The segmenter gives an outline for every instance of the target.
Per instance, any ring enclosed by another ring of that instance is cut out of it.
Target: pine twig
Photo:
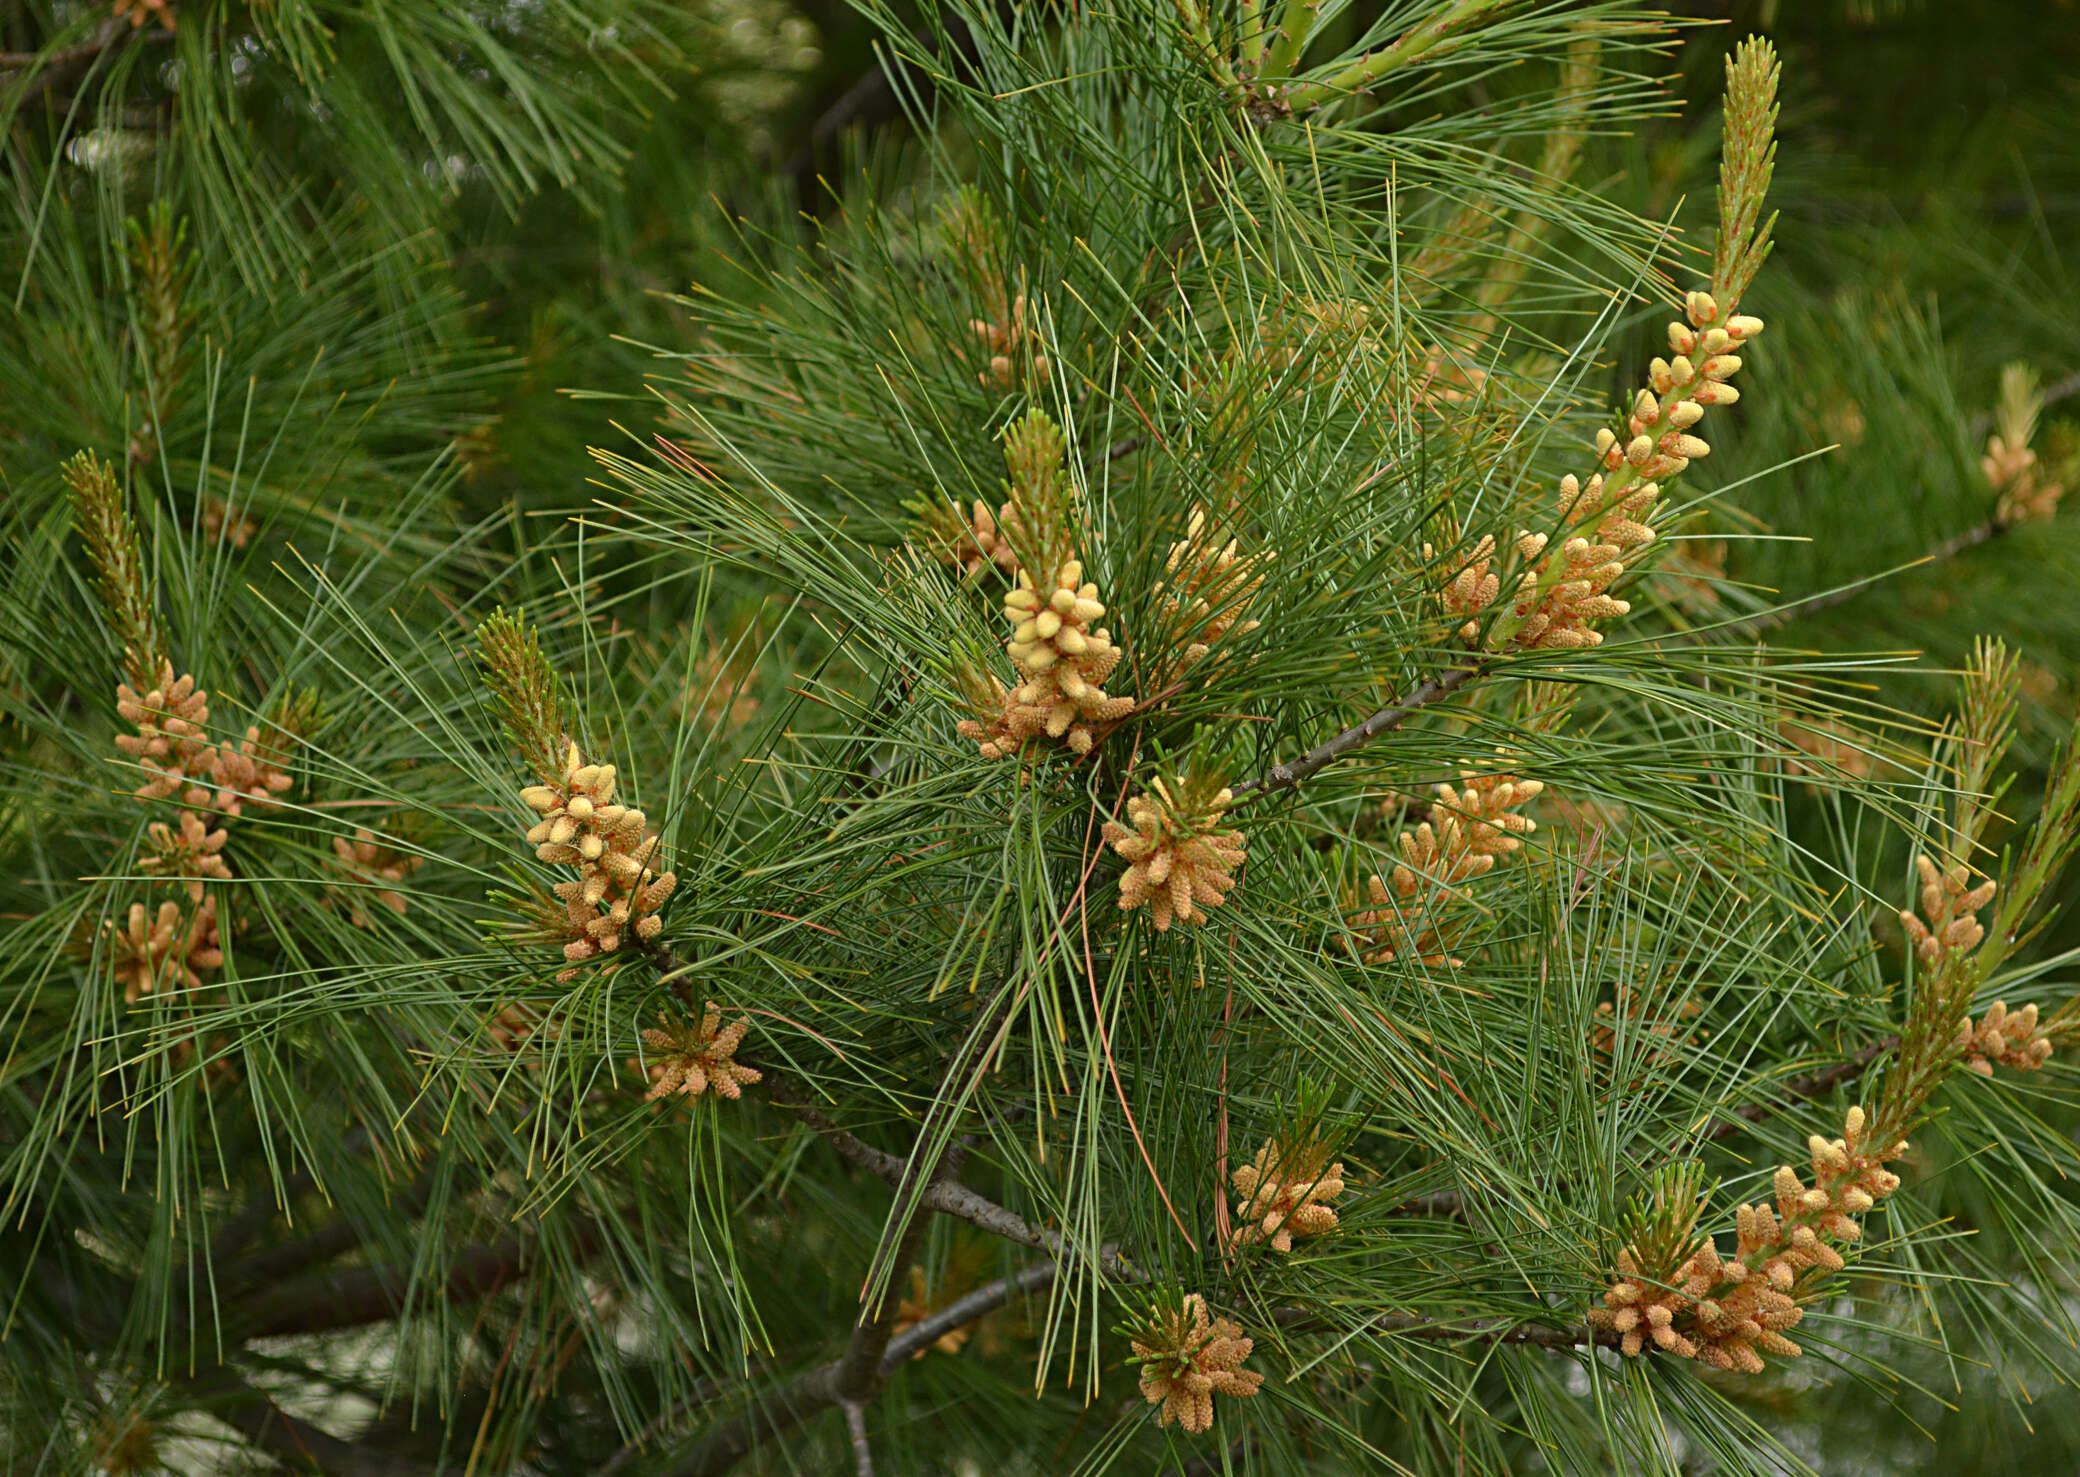
[[[1465,665],[1455,665],[1439,675],[1426,679],[1404,699],[1376,712],[1362,722],[1339,733],[1291,763],[1277,765],[1258,778],[1232,787],[1235,802],[1255,793],[1270,793],[1297,785],[1331,763],[1382,734],[1398,729],[1406,719],[1429,705],[1451,694],[1488,669],[1489,661],[1483,657]]]
[[[893,1272],[874,1306],[861,1305],[862,1319],[854,1328],[844,1353],[797,1376],[773,1396],[708,1434],[673,1472],[675,1477],[715,1477],[729,1470],[761,1440],[791,1430],[833,1404],[844,1410],[862,1477],[872,1477],[871,1457],[865,1444],[864,1407],[885,1385],[889,1366],[886,1361],[899,1302],[894,1275],[914,1262],[927,1222],[929,1192],[946,1174],[957,1173],[964,1150],[957,1146],[944,1157],[894,1239]],[[900,1205],[908,1176],[906,1171],[895,1181]],[[879,1248],[873,1263],[883,1260]]]
[[[865,1409],[861,1403],[854,1401],[845,1401],[841,1403],[855,1457],[856,1477],[874,1477],[874,1466],[869,1438],[865,1422]]]
[[[278,1288],[243,1312],[228,1313],[225,1322],[242,1339],[326,1331],[388,1320],[399,1315],[414,1284],[411,1269],[393,1266],[358,1267],[313,1275]],[[492,1245],[467,1247],[449,1260],[445,1277],[429,1286],[447,1299],[490,1295],[527,1270],[535,1247],[531,1240],[511,1238]],[[586,1227],[577,1234],[578,1253],[589,1258],[604,1242],[596,1228]]]
[[[946,1335],[979,1320],[1017,1296],[1050,1286],[1059,1277],[1060,1263],[1047,1260],[983,1286],[948,1304],[891,1339],[882,1359],[883,1376],[894,1373],[902,1364]]]
[[[153,44],[170,41],[175,33],[157,27],[142,33],[118,19],[111,19],[88,41],[44,55],[32,52],[0,52],[0,68],[14,69],[20,76],[0,78],[0,90],[19,80],[22,88],[13,101],[23,105],[91,67],[105,53],[126,37]]]
[[[1373,1332],[1443,1343],[1529,1346],[1556,1351],[1595,1346],[1616,1346],[1621,1338],[1615,1331],[1594,1329],[1585,1323],[1560,1327],[1497,1317],[1455,1322],[1417,1314],[1381,1314],[1367,1321],[1362,1327]],[[1287,1332],[1307,1332],[1324,1323],[1319,1316],[1301,1308],[1282,1308],[1271,1311],[1271,1321]]]
[[[1045,1251],[1058,1260],[1075,1260],[1080,1254],[1059,1234],[1038,1226],[948,1176],[933,1181],[922,1190],[918,1204],[924,1209],[954,1217],[1016,1243]],[[758,1065],[767,1097],[820,1135],[849,1162],[900,1188],[907,1172],[906,1160],[864,1143],[796,1090],[774,1067]],[[665,945],[657,944],[647,954],[690,1012],[700,1009],[695,993],[682,977],[690,967],[675,957]],[[1143,1275],[1122,1257],[1115,1246],[1100,1247],[1096,1261],[1108,1277],[1138,1283]]]

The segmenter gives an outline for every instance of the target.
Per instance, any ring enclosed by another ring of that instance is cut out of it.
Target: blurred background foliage
[[[526,519],[562,518],[604,496],[585,449],[623,433],[647,443],[664,422],[645,377],[684,375],[669,355],[699,351],[672,296],[706,285],[741,294],[748,235],[810,240],[869,171],[884,197],[926,166],[912,130],[931,99],[889,84],[867,23],[837,0],[555,0],[524,6],[326,6],[324,26],[294,0],[131,2],[141,27],[74,3],[0,5],[11,218],[0,232],[0,473],[9,543],[66,518],[56,467],[78,446],[124,447],[183,534],[209,539],[228,578],[318,541],[368,545],[372,602],[398,608],[423,595],[426,559],[461,558],[489,599],[531,559]],[[2042,387],[2036,447],[2044,480],[2080,485],[2080,8],[2064,0],[1743,0],[1683,8],[1723,24],[1683,33],[1669,75],[1682,107],[1630,137],[1587,140],[1581,178],[1649,218],[1710,194],[1721,60],[1732,36],[1763,29],[1785,55],[1779,246],[1752,304],[1771,324],[1713,466],[1730,491],[1684,549],[1698,579],[1661,582],[1673,618],[1710,624],[1779,596],[1811,602],[1772,638],[1791,647],[1921,653],[1917,664],[1873,670],[1874,702],[1933,715],[1976,635],[2002,636],[2024,659],[2024,758],[2042,761],[2080,702],[2080,514],[2005,527],[1983,465],[2007,366],[2023,365]],[[1926,1394],[1779,1378],[1742,1387],[1797,1454],[1827,1472],[2080,1470],[2080,1400],[2054,1382],[2033,1401],[2000,1399],[1966,1371],[1891,1351]],[[757,668],[757,611],[702,596],[709,703],[772,697],[802,653]],[[1664,311],[1639,304],[1632,351],[1608,366],[1614,400],[1638,383]],[[98,92],[91,83],[127,66],[214,83]],[[420,159],[415,174],[353,165],[399,148]],[[54,569],[10,568],[28,585],[65,578]],[[231,444],[261,465],[218,466]]]

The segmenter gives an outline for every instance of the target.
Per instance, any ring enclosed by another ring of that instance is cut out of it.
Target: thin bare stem
[[[1461,688],[1488,668],[1488,660],[1479,658],[1465,665],[1453,666],[1440,675],[1425,680],[1402,701],[1378,711],[1359,724],[1346,729],[1291,763],[1277,765],[1260,777],[1231,787],[1236,802],[1256,793],[1270,793],[1295,786],[1338,759],[1384,733],[1398,729],[1410,716]]]
[[[865,1417],[865,1408],[860,1402],[846,1401],[841,1403],[854,1453],[857,1477],[874,1477],[874,1466]]]

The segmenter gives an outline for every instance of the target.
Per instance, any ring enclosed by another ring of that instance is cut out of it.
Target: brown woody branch
[[[957,1172],[966,1150],[958,1145],[945,1156],[893,1239],[894,1254],[886,1259],[889,1274],[877,1300],[870,1290],[844,1353],[797,1376],[774,1395],[705,1436],[681,1464],[672,1469],[676,1477],[713,1477],[730,1469],[762,1440],[785,1433],[833,1405],[844,1411],[859,1473],[871,1477],[872,1465],[863,1409],[880,1391],[892,1366],[886,1360],[900,1303],[896,1278],[914,1260],[928,1222],[928,1192],[946,1176]],[[901,1172],[895,1182],[898,1206],[903,1203],[910,1176]],[[884,1259],[880,1248],[872,1261],[878,1268]]]
[[[1336,735],[1289,764],[1277,765],[1260,777],[1231,787],[1236,801],[1253,794],[1273,792],[1298,785],[1329,764],[1383,734],[1398,729],[1406,719],[1431,704],[1454,693],[1488,668],[1489,660],[1481,657],[1465,665],[1455,665],[1440,675],[1424,680],[1403,700],[1379,710],[1360,723]]]
[[[172,39],[173,32],[157,27],[143,34],[121,20],[111,19],[103,24],[91,40],[46,54],[31,52],[0,52],[0,67],[14,69],[22,74],[20,91],[15,102],[26,103],[83,72],[121,40],[133,37],[142,42],[164,42]],[[18,79],[0,78],[0,91]]]
[[[884,1378],[904,1363],[948,1334],[979,1320],[1016,1297],[1050,1286],[1059,1276],[1059,1263],[1044,1261],[978,1288],[924,1318],[891,1339],[881,1361]]]
[[[921,1208],[960,1219],[1020,1245],[1045,1251],[1058,1260],[1078,1258],[1079,1252],[1060,1234],[1036,1225],[950,1177],[940,1177],[924,1187],[917,1202]],[[867,1145],[812,1102],[773,1067],[758,1064],[767,1097],[816,1132],[847,1161],[904,1190],[909,1164],[901,1157]],[[653,945],[647,953],[690,1011],[699,1012],[694,991],[681,978],[689,968],[662,945]],[[1106,1275],[1133,1283],[1143,1276],[1109,1244],[1099,1250],[1096,1261]]]

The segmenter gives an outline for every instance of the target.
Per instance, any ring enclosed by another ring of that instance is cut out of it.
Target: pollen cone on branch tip
[[[1860,1106],[1847,1111],[1844,1136],[1833,1141],[1814,1134],[1808,1142],[1813,1182],[1809,1186],[1791,1166],[1779,1166],[1774,1179],[1775,1202],[1740,1206],[1736,1219],[1737,1237],[1734,1255],[1724,1256],[1709,1235],[1688,1242],[1688,1249],[1659,1263],[1636,1244],[1620,1252],[1601,1306],[1587,1310],[1591,1325],[1619,1333],[1621,1353],[1634,1357],[1653,1347],[1732,1372],[1760,1373],[1764,1354],[1797,1358],[1803,1350],[1785,1334],[1800,1322],[1814,1282],[1847,1264],[1838,1247],[1861,1239],[1860,1217],[1899,1187],[1899,1177],[1882,1166],[1906,1153],[1906,1143],[1870,1139],[1868,1117]]]
[[[1466,897],[1463,884],[1492,870],[1497,861],[1515,852],[1537,824],[1517,810],[1544,793],[1544,783],[1510,774],[1479,775],[1467,770],[1460,775],[1464,785],[1438,784],[1425,822],[1401,832],[1398,841],[1400,860],[1386,879],[1373,875],[1366,883],[1371,908],[1353,902],[1349,925],[1359,940],[1358,953],[1365,964],[1383,964],[1409,953],[1431,967],[1458,967],[1463,961],[1450,956],[1450,929],[1439,910]]]
[[[1210,795],[1208,782],[1152,780],[1147,793],[1128,800],[1127,813],[1131,826],[1107,821],[1102,832],[1115,851],[1130,864],[1120,881],[1119,906],[1125,911],[1148,905],[1155,928],[1166,932],[1174,922],[1204,924],[1208,907],[1219,906],[1236,883],[1233,874],[1247,857],[1243,833],[1217,830],[1221,815],[1233,797],[1225,787]]]
[[[1139,1384],[1147,1403],[1161,1405],[1157,1423],[1164,1427],[1174,1422],[1191,1434],[1206,1431],[1213,1422],[1213,1395],[1247,1398],[1256,1395],[1264,1375],[1239,1368],[1252,1352],[1253,1342],[1233,1320],[1211,1318],[1202,1295],[1188,1294],[1179,1307],[1153,1309],[1130,1343],[1141,1365]]]
[[[1309,1139],[1291,1143],[1269,1138],[1261,1147],[1250,1164],[1236,1168],[1231,1177],[1239,1197],[1235,1211],[1240,1222],[1233,1237],[1238,1247],[1267,1241],[1275,1252],[1290,1252],[1294,1238],[1325,1234],[1339,1224],[1332,1202],[1346,1190],[1342,1162],[1330,1163],[1325,1148]]]
[[[124,925],[106,924],[105,933],[113,975],[124,988],[126,1004],[135,1004],[143,995],[169,990],[202,988],[204,972],[218,970],[225,962],[219,939],[215,898],[205,898],[190,916],[172,901],[162,903],[154,916],[142,903],[131,904]]]
[[[2038,1007],[2033,1003],[2010,1013],[2004,1001],[1997,1001],[1987,1011],[1975,1027],[1969,1018],[1960,1023],[1953,1049],[1965,1058],[1966,1068],[1982,1076],[1992,1076],[1997,1064],[2022,1073],[2040,1069],[2052,1054],[2053,1042],[2040,1026]]]
[[[192,903],[202,903],[205,880],[231,880],[232,872],[221,855],[230,834],[220,826],[213,829],[203,815],[185,809],[178,812],[175,823],[153,822],[147,832],[153,851],[139,860],[140,870],[152,875],[182,879]]]
[[[1082,563],[1072,558],[1059,565],[1043,583],[1021,568],[1018,586],[1005,596],[1004,613],[1016,626],[1006,649],[1022,679],[1006,709],[1006,721],[1014,730],[1031,729],[1064,742],[1076,753],[1088,753],[1096,740],[1091,724],[1116,721],[1133,710],[1132,698],[1109,696],[1101,686],[1122,657],[1108,630],[1092,624],[1106,615],[1095,584],[1085,581]]]
[[[140,695],[127,681],[117,684],[118,715],[138,728],[136,735],[117,735],[116,747],[137,761],[149,778],[135,792],[140,799],[167,798],[188,786],[201,786],[209,780],[214,752],[204,729],[209,717],[208,692],[199,689],[192,674],[177,676],[167,660],[149,689]]]
[[[653,1101],[677,1094],[694,1100],[711,1091],[721,1098],[740,1099],[742,1086],[763,1080],[761,1071],[735,1062],[733,1056],[750,1025],[746,1016],[722,1027],[720,1006],[708,1001],[699,1023],[676,1022],[660,1012],[658,1028],[644,1029],[642,1040],[657,1055],[641,1066],[652,1082],[645,1099]]]
[[[628,937],[648,941],[662,928],[658,911],[676,888],[676,875],[662,869],[662,846],[643,811],[616,802],[617,772],[612,764],[587,763],[575,742],[566,746],[561,783],[525,787],[520,798],[542,818],[526,834],[540,861],[574,868],[577,878],[555,884],[552,890],[565,909],[563,954],[572,965],[619,950]]]
[[[1922,883],[1919,900],[1926,923],[1911,910],[1902,910],[1899,915],[1909,943],[1924,968],[1935,969],[1975,949],[1986,935],[1976,915],[1993,900],[1997,885],[1990,879],[1972,887],[1969,871],[1961,862],[1943,871],[1927,855],[1917,855],[1914,861]]]

